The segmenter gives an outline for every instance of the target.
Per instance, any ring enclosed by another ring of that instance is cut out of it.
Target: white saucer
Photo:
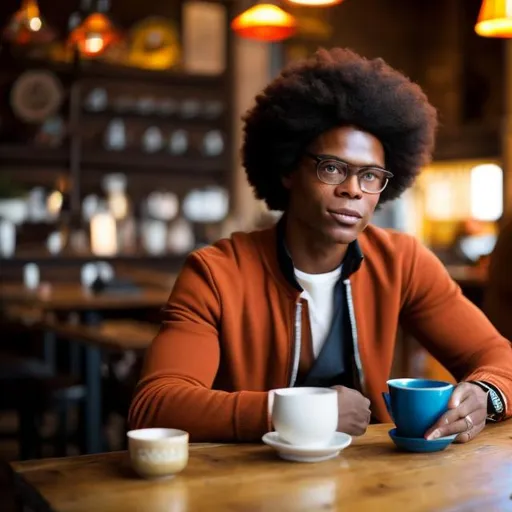
[[[293,445],[281,440],[277,432],[269,432],[262,437],[262,441],[269,446],[275,449],[280,457],[285,460],[299,462],[319,462],[328,460],[337,457],[341,451],[350,445],[352,441],[352,437],[346,433],[336,432],[328,445],[320,448],[316,447],[308,447]]]

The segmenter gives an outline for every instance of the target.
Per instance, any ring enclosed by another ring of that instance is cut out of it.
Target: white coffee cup
[[[282,440],[291,444],[310,447],[322,447],[328,445],[337,429],[338,417],[338,400],[336,390],[328,388],[303,387],[305,388],[286,388],[273,390],[272,422],[277,433]]]

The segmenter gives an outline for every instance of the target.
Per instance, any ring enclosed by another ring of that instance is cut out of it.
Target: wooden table
[[[146,268],[136,267],[132,265],[124,264],[121,263],[116,265],[115,270],[118,276],[129,279],[140,285],[150,285],[159,288],[163,288],[168,292],[172,289],[177,278],[177,274],[151,268]]]
[[[28,290],[20,283],[6,283],[0,285],[0,301],[9,304],[18,304],[36,308],[46,311],[90,311],[136,309],[147,308],[159,308],[165,305],[171,290],[153,286],[141,286],[139,291],[127,293],[104,293],[94,294],[84,288],[78,283],[57,283],[34,291]]]
[[[44,321],[40,323],[42,329],[48,330],[58,336],[71,340],[75,340],[80,343],[93,346],[105,351],[125,351],[130,350],[139,351],[143,351],[148,348],[159,329],[159,325],[147,322],[127,319],[119,320],[107,320],[102,322],[98,325],[92,326],[51,321]]]
[[[13,463],[16,487],[23,501],[36,511],[71,512],[157,512],[232,511],[307,512],[332,510],[393,512],[400,511],[420,512],[427,511],[442,512],[512,510],[512,421],[490,426],[471,443],[452,445],[443,452],[428,454],[399,453],[386,434],[391,425],[376,425],[333,460],[316,464],[303,464],[281,461],[266,445],[192,445],[188,468],[172,480],[146,481],[137,477],[131,469],[126,451],[95,455]]]

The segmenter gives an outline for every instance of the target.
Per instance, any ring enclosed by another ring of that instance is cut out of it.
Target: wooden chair
[[[44,336],[44,350],[43,358],[29,357],[6,351],[0,352],[0,407],[5,410],[14,410],[18,416],[18,432],[3,432],[0,437],[17,438],[19,446],[20,459],[27,459],[41,457],[43,443],[52,442],[55,455],[64,457],[67,453],[68,433],[67,427],[70,408],[84,399],[86,391],[75,377],[55,372],[54,359],[54,339],[50,334],[41,332],[41,320],[36,311],[16,308],[3,311],[2,322],[4,333],[10,331],[14,336],[23,333],[36,333]],[[57,425],[56,434],[50,439],[43,438],[40,428],[42,416],[50,410],[57,414]]]

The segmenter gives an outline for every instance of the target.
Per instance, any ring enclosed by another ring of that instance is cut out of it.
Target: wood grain
[[[471,443],[451,445],[446,451],[432,454],[414,454],[399,452],[387,437],[388,425],[376,425],[333,460],[316,464],[282,462],[266,445],[192,445],[189,464],[185,471],[173,479],[153,482],[140,479],[131,470],[126,452],[17,463],[12,464],[19,489],[36,510],[51,510],[55,512],[115,512],[256,511],[304,512],[333,510],[393,512],[405,510],[416,512],[433,511],[450,512],[474,510],[512,510],[512,421],[490,426]]]

